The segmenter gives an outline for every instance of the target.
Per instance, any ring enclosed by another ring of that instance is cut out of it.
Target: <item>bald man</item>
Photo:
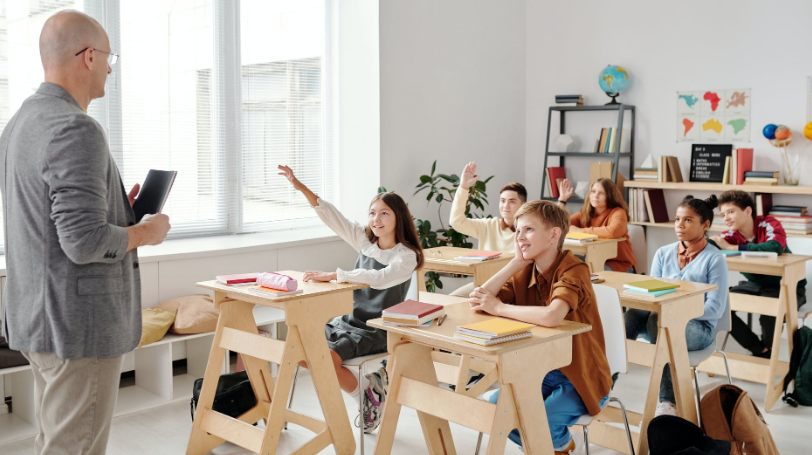
[[[106,79],[117,57],[112,51],[106,33],[97,21],[80,12],[66,11],[54,15],[45,22],[39,44],[45,80],[34,95],[25,100],[0,137],[0,188],[3,200],[7,273],[2,330],[11,348],[22,352],[31,362],[35,383],[35,408],[39,432],[35,441],[36,454],[104,454],[118,391],[122,356],[136,347],[141,337],[140,279],[136,247],[161,243],[170,229],[167,215],[146,216],[137,224],[131,207],[139,190],[138,184],[127,195],[100,124],[86,114],[89,102],[103,96]]]

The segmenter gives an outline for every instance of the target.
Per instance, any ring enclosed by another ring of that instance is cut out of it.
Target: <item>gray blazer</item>
[[[12,349],[28,352],[51,352],[64,359],[118,356],[135,349],[141,337],[140,277],[136,250],[127,254],[128,236],[125,227],[134,224],[135,219],[102,127],[83,111],[71,95],[58,85],[44,82],[11,119],[0,137],[0,183],[4,214],[7,275],[3,305],[3,331]]]

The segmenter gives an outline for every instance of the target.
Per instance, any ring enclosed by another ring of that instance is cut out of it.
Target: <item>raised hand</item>
[[[300,182],[295,176],[293,170],[289,167],[285,165],[278,165],[278,169],[283,172],[279,172],[278,175],[284,176],[295,188]]]
[[[468,190],[471,186],[475,184],[479,178],[479,176],[474,174],[476,174],[476,163],[472,161],[467,164],[464,169],[460,178],[460,187],[465,190]]]
[[[565,179],[561,182],[560,189],[560,193],[559,200],[566,201],[574,195],[574,189],[571,182],[567,179]]]

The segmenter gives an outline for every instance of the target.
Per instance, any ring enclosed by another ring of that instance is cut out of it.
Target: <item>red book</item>
[[[255,283],[260,273],[248,273],[244,274],[240,274],[224,275],[216,276],[216,280],[221,283],[229,285],[251,283]]]
[[[382,312],[382,316],[389,318],[412,319],[419,319],[443,309],[443,305],[437,305],[420,302],[412,300],[406,300],[387,309]]]
[[[753,148],[740,148],[736,150],[737,157],[736,170],[736,184],[741,186],[744,182],[744,173],[753,170]]]
[[[556,179],[566,179],[566,169],[563,167],[548,167],[547,169],[552,191],[552,197],[557,198],[559,197],[559,187]]]

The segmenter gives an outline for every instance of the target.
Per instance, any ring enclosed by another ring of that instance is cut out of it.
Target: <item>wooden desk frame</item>
[[[355,453],[356,444],[327,345],[324,329],[326,323],[334,317],[349,314],[353,306],[352,291],[367,286],[359,284],[303,283],[299,272],[282,272],[299,280],[303,294],[274,297],[258,295],[245,288],[226,286],[213,281],[198,283],[198,286],[214,291],[214,304],[221,310],[186,453],[190,455],[204,455],[227,440],[253,452],[265,455],[276,454],[282,430],[286,422],[297,424],[316,433],[315,437],[291,453],[299,455],[315,454],[332,444],[337,454],[350,455]],[[248,376],[258,401],[255,407],[236,419],[212,411],[212,405],[226,350],[242,354]],[[303,360],[307,361],[325,420],[325,422],[287,409],[289,393],[298,362]],[[258,335],[252,312],[253,305],[265,305],[285,310],[285,320],[288,326],[286,341],[265,338]],[[275,384],[271,373],[268,362],[279,364],[279,373]],[[263,419],[266,425],[264,430],[251,425]]]
[[[564,243],[562,249],[571,251],[575,254],[585,255],[585,262],[589,265],[591,273],[596,273],[604,271],[605,261],[616,258],[618,254],[618,242],[625,241],[625,237],[620,239],[597,239],[593,241],[577,245]]]
[[[648,454],[647,427],[654,415],[659,398],[659,390],[665,364],[669,364],[674,390],[678,415],[694,423],[698,423],[685,331],[687,322],[703,314],[705,294],[718,288],[714,285],[661,278],[656,279],[680,284],[678,291],[655,299],[632,296],[623,292],[623,284],[644,278],[640,276],[617,272],[598,272],[606,281],[602,284],[611,286],[618,290],[622,306],[659,313],[658,322],[659,330],[656,344],[627,339],[628,362],[652,368],[643,413],[627,412],[629,423],[640,427],[639,432],[632,431],[636,453]],[[619,452],[629,454],[626,431],[609,423],[623,423],[623,417],[619,409],[608,405],[593,420],[589,427],[590,441]]]
[[[789,363],[778,360],[785,316],[787,327],[789,353],[793,351],[793,335],[798,329],[797,304],[797,283],[805,278],[805,263],[812,257],[793,254],[784,254],[775,259],[757,258],[745,259],[739,256],[727,257],[726,261],[730,271],[761,274],[782,277],[778,299],[729,292],[731,310],[772,316],[776,318],[772,347],[771,359],[764,359],[748,355],[726,352],[732,377],[766,385],[765,402],[765,411],[769,412],[778,401],[783,390],[783,381],[789,369]],[[697,370],[712,374],[725,374],[724,362],[720,354],[715,354],[698,365]]]

